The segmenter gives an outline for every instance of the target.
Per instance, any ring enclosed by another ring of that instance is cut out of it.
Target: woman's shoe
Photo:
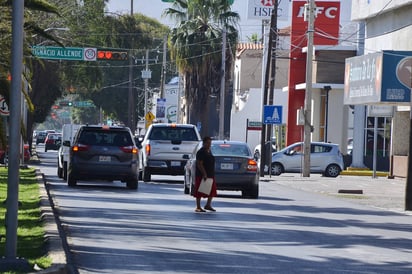
[[[210,206],[205,206],[204,209],[207,210],[215,212],[216,210]]]
[[[207,211],[201,208],[197,208],[196,207],[195,212],[205,212]]]

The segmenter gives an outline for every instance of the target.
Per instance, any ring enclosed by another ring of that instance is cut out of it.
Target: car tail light
[[[247,171],[257,171],[257,162],[253,160],[250,159],[248,160]]]
[[[136,147],[132,146],[124,146],[122,147],[119,148],[124,152],[127,153],[137,154],[138,153],[138,149]]]
[[[146,152],[146,155],[149,156],[150,154],[151,149],[150,144],[147,144],[145,148]]]
[[[89,147],[88,145],[79,144],[74,146],[73,145],[72,150],[73,152],[86,151],[90,148]]]

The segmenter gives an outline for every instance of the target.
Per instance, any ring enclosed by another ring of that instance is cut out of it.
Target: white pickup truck
[[[57,174],[59,178],[63,178],[65,181],[67,178],[67,168],[69,159],[70,147],[75,135],[76,134],[78,130],[82,125],[78,124],[64,124],[62,128],[62,144],[59,149],[58,152],[58,161]]]
[[[150,125],[141,143],[141,148],[139,152],[140,173],[139,176],[144,182],[151,181],[151,174],[162,175],[184,175],[184,169],[187,161],[193,152],[196,146],[201,140],[201,138],[196,126],[189,124],[174,124],[161,123]]]

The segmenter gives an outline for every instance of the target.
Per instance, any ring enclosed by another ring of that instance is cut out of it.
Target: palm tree
[[[224,59],[227,75],[229,75],[233,63],[235,48],[238,37],[238,32],[236,27],[239,20],[239,15],[230,10],[230,1],[226,0],[176,0],[171,8],[166,9],[164,14],[177,20],[178,24],[171,32],[169,39],[169,45],[171,48],[171,56],[176,61],[178,69],[184,80],[188,122],[194,124],[201,121],[201,134],[213,136],[217,133],[217,113],[210,108],[211,102],[211,96],[218,98],[220,93],[222,54],[222,34],[224,29],[227,33],[228,47],[226,49],[226,61]]]

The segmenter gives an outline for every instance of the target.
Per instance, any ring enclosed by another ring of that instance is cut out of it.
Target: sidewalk
[[[261,182],[270,182],[310,192],[315,192],[330,196],[346,199],[352,202],[362,204],[373,207],[409,215],[412,215],[412,211],[405,211],[405,196],[406,178],[399,178],[389,179],[386,177],[359,176],[347,175],[341,175],[336,178],[323,177],[319,174],[311,174],[310,177],[303,177],[299,174],[286,173],[279,176],[266,176],[261,178]]]

